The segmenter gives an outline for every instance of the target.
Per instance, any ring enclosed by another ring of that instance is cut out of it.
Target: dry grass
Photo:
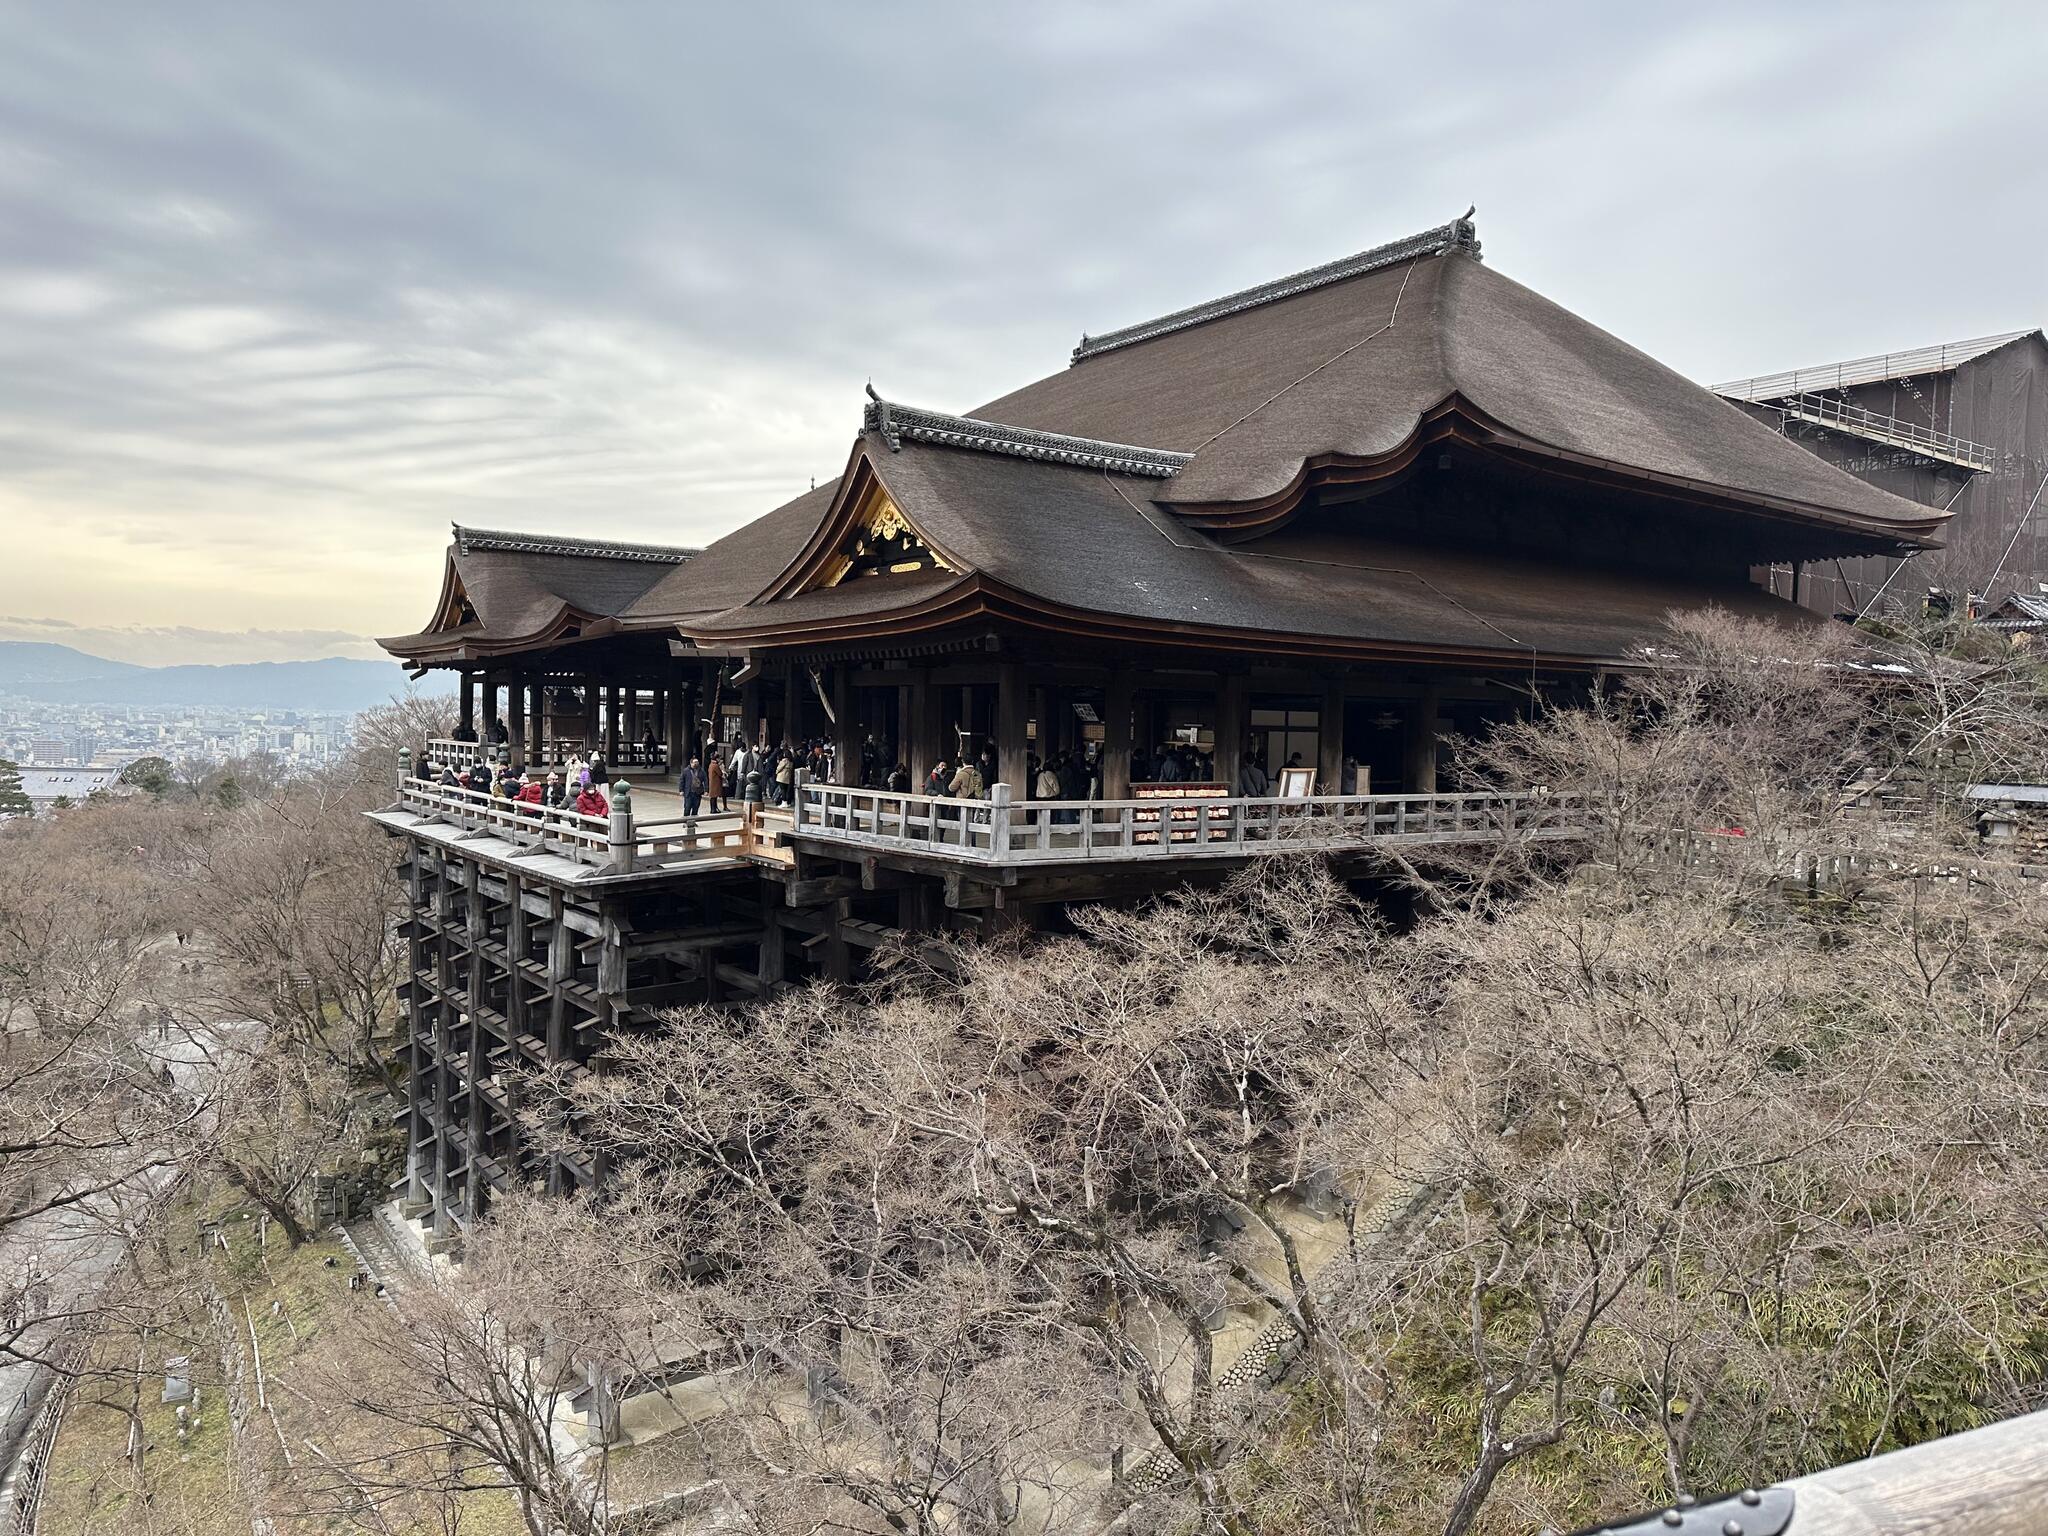
[[[145,1437],[140,1483],[128,1461],[128,1401],[139,1342],[133,1327],[113,1328],[94,1345],[94,1364],[106,1376],[82,1384],[66,1417],[52,1461],[40,1528],[45,1536],[209,1536],[250,1527],[251,1501],[234,1481],[227,1402],[215,1343],[200,1298],[209,1276],[226,1298],[254,1400],[255,1374],[249,1336],[253,1327],[274,1422],[259,1408],[246,1428],[245,1455],[268,1483],[261,1504],[279,1536],[314,1536],[376,1528],[350,1490],[352,1481],[374,1489],[385,1530],[403,1536],[520,1536],[525,1530],[509,1493],[485,1488],[463,1495],[445,1520],[431,1499],[381,1486],[408,1482],[401,1430],[337,1405],[320,1383],[396,1369],[390,1361],[367,1348],[357,1309],[384,1305],[368,1292],[347,1291],[353,1262],[339,1240],[327,1235],[289,1252],[275,1229],[266,1234],[248,1213],[219,1199],[183,1202],[171,1217],[171,1268],[154,1278],[175,1301],[176,1330],[150,1334],[143,1385]],[[159,1404],[163,1358],[190,1353],[200,1397],[195,1427],[181,1444],[172,1407]],[[219,1239],[201,1240],[201,1221],[218,1224]],[[336,1464],[354,1469],[354,1478],[336,1472]]]

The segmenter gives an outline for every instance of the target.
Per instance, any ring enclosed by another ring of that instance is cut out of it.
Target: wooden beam
[[[996,902],[996,887],[969,879],[962,872],[950,871],[944,875],[945,904],[949,909],[962,910],[994,908]]]
[[[860,886],[863,891],[885,891],[902,889],[914,883],[915,877],[905,871],[884,867],[876,856],[864,855],[860,860]]]
[[[861,879],[851,876],[828,876],[808,879],[791,879],[785,883],[785,904],[790,907],[803,907],[841,899],[861,892],[864,888]]]

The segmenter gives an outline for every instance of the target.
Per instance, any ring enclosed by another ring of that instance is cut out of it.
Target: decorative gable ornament
[[[868,576],[917,574],[925,571],[949,569],[878,482],[871,490],[841,551],[843,564],[822,584],[833,587],[848,579]]]

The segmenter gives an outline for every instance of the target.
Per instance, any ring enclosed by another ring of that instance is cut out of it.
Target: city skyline
[[[2041,264],[2048,168],[2018,148],[2048,125],[2031,76],[2048,21],[2009,7],[1970,27],[1900,6],[1737,7],[1675,21],[1616,6],[1484,16],[1310,9],[1275,18],[1222,5],[990,10],[807,11],[803,26],[730,12],[422,12],[389,6],[275,12],[110,5],[47,27],[15,8],[0,61],[0,515],[37,542],[0,571],[0,638],[51,640],[119,660],[167,662],[378,656],[367,637],[417,629],[435,598],[421,583],[452,523],[702,544],[840,471],[869,377],[894,398],[956,411],[1063,364],[1074,339],[1432,225],[1478,203],[1488,263],[1701,381],[2037,325],[2048,319]],[[1873,101],[1897,101],[1896,134],[1872,139]],[[1975,280],[1958,283],[1943,264],[1970,246]]]

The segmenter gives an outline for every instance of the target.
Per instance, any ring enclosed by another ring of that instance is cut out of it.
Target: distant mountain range
[[[0,640],[0,694],[50,704],[266,709],[353,713],[380,705],[408,689],[406,673],[397,663],[339,658],[281,663],[199,664],[152,667],[107,660],[55,643]],[[452,677],[431,673],[418,685],[426,692],[453,692]]]

